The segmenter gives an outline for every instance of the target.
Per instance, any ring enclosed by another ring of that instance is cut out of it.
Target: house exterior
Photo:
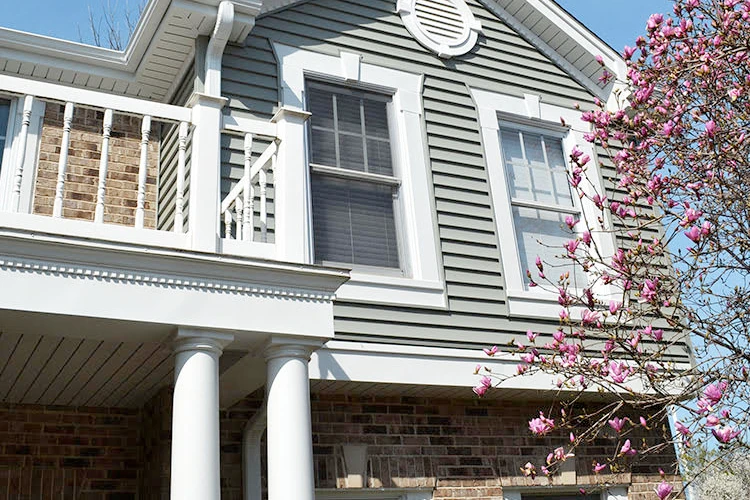
[[[583,450],[560,475],[532,480],[520,474],[523,463],[543,460],[556,437],[535,438],[526,430],[529,418],[557,397],[552,381],[540,376],[514,379],[483,401],[472,396],[473,366],[484,362],[497,373],[513,373],[518,361],[510,353],[484,358],[481,347],[507,344],[530,329],[549,337],[557,325],[555,298],[525,286],[524,272],[535,255],[555,256],[535,242],[540,235],[555,242],[564,216],[588,210],[572,197],[565,178],[565,159],[575,143],[587,147],[580,112],[612,98],[613,88],[600,82],[599,54],[611,73],[625,73],[619,56],[551,0],[149,0],[127,50],[120,52],[0,28],[0,498],[153,499],[392,499],[473,498],[514,500],[583,498],[616,500],[654,498],[655,464],[675,460],[672,451],[617,474],[593,476],[590,461],[613,451],[614,440]],[[599,180],[605,186],[616,175],[602,156]],[[688,346],[675,344],[675,362],[688,362]],[[660,439],[644,430],[643,440]]]

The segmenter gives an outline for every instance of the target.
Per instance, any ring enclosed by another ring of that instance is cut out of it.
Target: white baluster
[[[237,198],[235,201],[235,212],[236,218],[235,216],[236,224],[236,240],[243,240],[243,223],[242,225],[243,217],[243,204],[241,199]]]
[[[263,242],[267,242],[267,175],[266,170],[261,168],[259,171],[260,211],[260,218],[261,240]],[[271,168],[275,173],[276,154],[271,157]]]
[[[186,156],[188,130],[189,124],[186,122],[181,122],[179,127],[178,152],[178,160],[176,186],[176,203],[175,212],[174,231],[178,233],[182,233],[184,229],[184,203]]]
[[[244,212],[242,238],[244,240],[252,241],[253,235],[254,197],[254,193],[251,187],[251,181],[250,177],[252,152],[252,143],[253,141],[252,134],[248,133],[245,135],[244,148],[244,175],[243,179],[244,185],[243,193],[244,199]]]
[[[110,109],[106,109],[104,114],[103,123],[102,143],[99,170],[99,179],[97,193],[97,199],[94,222],[99,223],[103,223],[104,215],[105,198],[106,190],[106,181],[108,165],[109,142],[111,133],[113,118],[113,111]]]
[[[63,131],[60,150],[58,166],[58,172],[55,197],[53,208],[53,217],[62,218],[63,204],[64,188],[69,150],[70,136],[70,132],[72,123],[74,107],[73,103],[67,102],[64,109],[63,126]]]
[[[141,151],[139,169],[137,203],[135,219],[135,228],[144,228],[145,210],[145,204],[146,186],[148,162],[148,149],[151,126],[151,116],[145,115],[142,120],[141,135],[142,133],[141,144]]]
[[[228,208],[224,213],[225,234],[225,238],[230,239],[234,239],[232,231],[232,217],[231,210]]]
[[[26,95],[24,100],[21,131],[19,137],[18,158],[14,175],[13,191],[11,201],[11,210],[16,213],[19,209],[24,166],[26,155],[26,146],[34,99],[32,95]]]

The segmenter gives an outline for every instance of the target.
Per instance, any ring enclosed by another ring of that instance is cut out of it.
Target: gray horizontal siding
[[[539,94],[544,102],[571,108],[578,104],[587,109],[593,107],[591,95],[563,71],[475,0],[467,0],[476,18],[482,22],[483,32],[475,49],[465,56],[444,60],[425,50],[405,29],[392,0],[311,0],[260,18],[244,46],[229,46],[224,57],[225,87],[231,113],[269,119],[278,104],[277,67],[270,46],[272,41],[333,55],[345,50],[362,54],[364,62],[424,75],[423,101],[425,126],[440,240],[440,250],[446,281],[449,307],[448,311],[354,303],[337,302],[334,308],[336,337],[341,339],[431,345],[474,347],[489,344],[504,344],[530,328],[551,334],[558,323],[509,318],[493,213],[477,116],[468,87],[520,96],[527,92]],[[231,161],[224,182],[229,188],[239,177]]]

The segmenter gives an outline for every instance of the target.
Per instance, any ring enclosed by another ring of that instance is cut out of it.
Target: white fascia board
[[[0,309],[110,319],[238,332],[306,336],[329,338],[333,336],[333,300],[335,291],[347,278],[346,273],[332,269],[150,248],[49,236],[40,233],[26,234],[0,229],[0,279],[4,285],[0,290]]]
[[[309,366],[310,379],[317,380],[404,384],[451,387],[471,387],[477,385],[482,374],[487,374],[483,367],[488,367],[493,375],[503,378],[515,376],[518,364],[524,364],[518,355],[500,352],[491,357],[478,350],[340,341],[331,340],[321,349],[313,353]],[[557,376],[545,373],[537,372],[509,378],[500,385],[501,389],[523,389],[543,391],[561,391],[556,387]],[[636,393],[643,390],[643,383],[636,378],[627,381]],[[592,384],[583,391],[592,394],[599,392],[599,385]],[[690,365],[683,363],[676,365],[677,370],[688,369]],[[482,366],[479,376],[473,373],[477,364]],[[628,393],[616,387],[607,388],[623,394]],[[675,386],[675,393],[679,393],[679,388]]]
[[[316,380],[329,380],[380,383],[410,384],[432,386],[467,387],[467,397],[471,396],[470,387],[477,385],[480,377],[473,373],[477,364],[491,368],[493,375],[506,376],[514,374],[520,359],[516,356],[505,353],[496,354],[492,359],[477,350],[457,349],[335,341],[331,340],[321,349],[313,353],[309,366],[310,378]],[[548,375],[540,373],[512,379],[502,385],[504,389],[556,390],[553,379]]]

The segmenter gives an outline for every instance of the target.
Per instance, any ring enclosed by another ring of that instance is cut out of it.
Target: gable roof
[[[162,101],[170,99],[184,76],[190,69],[193,60],[195,37],[209,35],[214,28],[219,0],[149,0],[125,51],[117,51],[0,27],[0,71],[59,81],[65,83]],[[625,77],[625,63],[616,52],[552,0],[477,0],[595,95],[606,100],[612,86],[603,87],[598,81],[601,67],[594,57],[600,55],[611,72],[621,78]],[[231,0],[235,7],[235,24],[230,40],[241,41],[248,35],[256,15],[265,15],[307,0]]]

